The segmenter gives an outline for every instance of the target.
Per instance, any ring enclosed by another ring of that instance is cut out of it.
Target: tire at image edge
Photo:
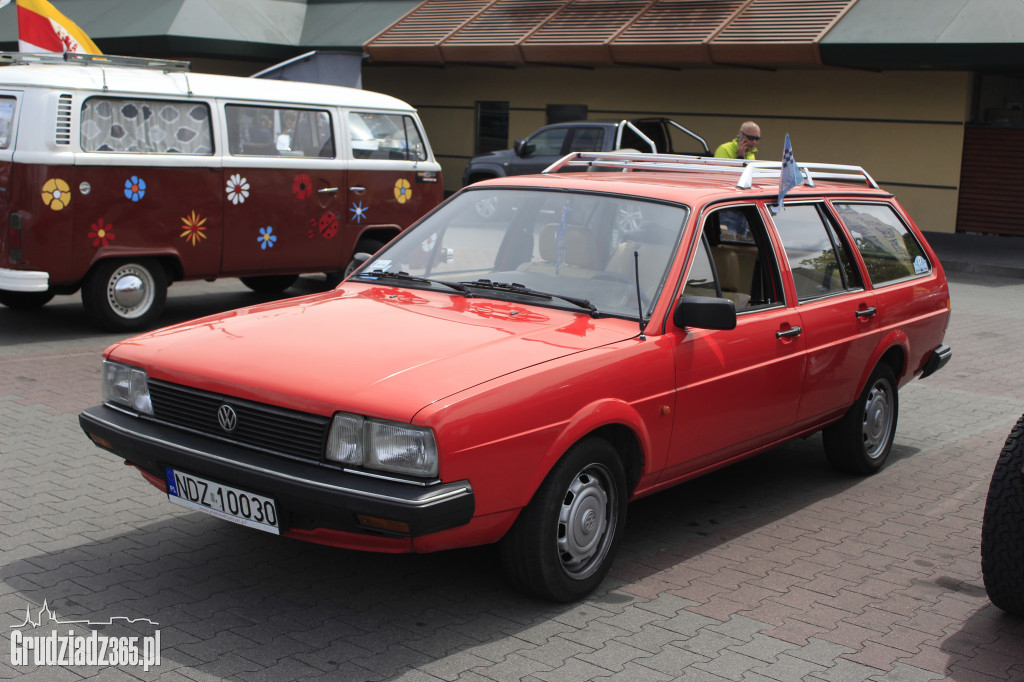
[[[1024,470],[1024,415],[1012,429],[997,460],[987,495],[982,525],[981,554],[982,575],[986,591],[993,604],[1008,613],[1024,617]]]

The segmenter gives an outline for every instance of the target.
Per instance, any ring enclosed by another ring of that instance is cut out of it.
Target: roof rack
[[[111,66],[141,68],[168,71],[190,71],[190,63],[186,61],[168,60],[124,56],[75,53],[42,53],[0,52],[0,65],[49,64],[76,64],[86,66]]]
[[[542,171],[552,173],[568,168],[577,167],[590,169],[597,168],[619,169],[625,172],[644,170],[733,174],[739,176],[736,186],[741,189],[750,189],[754,178],[780,178],[782,162],[772,161],[749,161],[697,156],[661,154],[648,154],[632,152],[616,151],[612,152],[572,152]],[[861,166],[806,162],[796,162],[803,175],[805,185],[813,187],[815,181],[824,179],[863,182],[876,190],[880,187]]]

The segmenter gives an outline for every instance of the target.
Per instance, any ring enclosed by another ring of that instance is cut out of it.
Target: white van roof
[[[349,107],[413,111],[411,106],[399,99],[379,93],[339,86],[299,82],[227,76],[148,68],[86,64],[38,64],[0,65],[0,87],[50,88],[68,91],[84,91],[107,95],[130,94],[134,96],[215,98],[253,102],[284,103],[304,105],[336,105]]]

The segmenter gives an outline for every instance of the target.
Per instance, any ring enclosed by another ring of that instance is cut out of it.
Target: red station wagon
[[[950,293],[939,261],[901,205],[860,167],[800,164],[804,179],[776,212],[781,164],[622,153],[575,153],[538,175],[490,180],[464,188],[367,261],[334,291],[232,311],[139,336],[107,348],[102,370],[103,404],[84,410],[79,421],[93,442],[134,464],[171,502],[272,533],[339,547],[385,552],[426,552],[498,542],[510,582],[528,593],[559,601],[577,600],[596,588],[609,570],[624,527],[628,502],[822,429],[828,460],[840,470],[870,475],[883,466],[893,444],[898,412],[898,387],[941,369],[952,353],[942,342],[950,314]],[[482,220],[474,206],[489,196],[514,209]]]

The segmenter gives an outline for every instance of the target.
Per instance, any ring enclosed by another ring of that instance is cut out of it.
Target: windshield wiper
[[[442,285],[455,290],[468,297],[472,297],[472,294],[464,284],[456,282],[414,276],[404,271],[386,271],[378,269],[367,273],[362,273],[357,277],[368,279],[385,279],[421,283]]]
[[[578,307],[585,309],[593,316],[600,316],[600,311],[590,301],[585,299],[546,292],[531,289],[522,284],[516,283],[494,282],[487,279],[479,279],[474,281],[464,281],[459,284],[469,287],[508,292],[513,294],[543,298],[548,300],[557,299],[570,303]]]

